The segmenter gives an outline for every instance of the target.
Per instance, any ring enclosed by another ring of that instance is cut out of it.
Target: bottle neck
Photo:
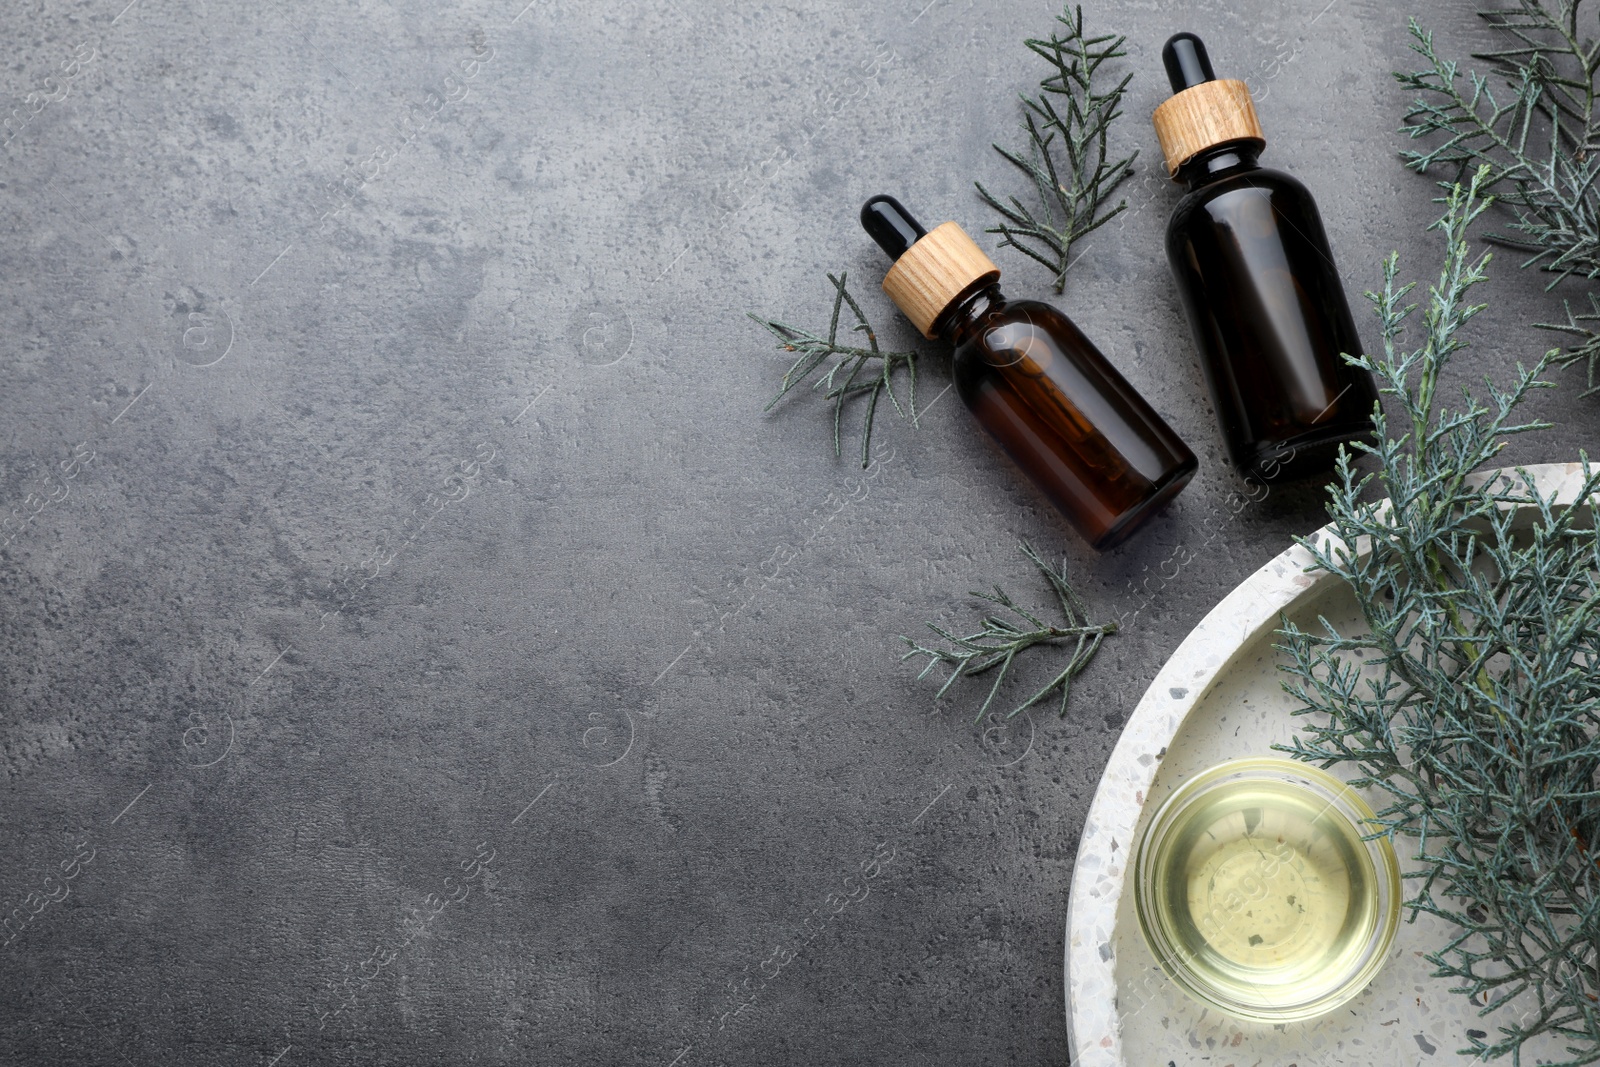
[[[1233,141],[1214,146],[1195,155],[1180,166],[1176,176],[1177,180],[1185,182],[1191,191],[1211,182],[1235,173],[1259,169],[1257,160],[1260,150],[1257,145],[1244,141]]]
[[[983,320],[992,309],[1006,301],[997,280],[976,289],[971,293],[958,299],[944,311],[934,325],[934,332],[949,341],[954,347],[960,347],[973,337],[980,328]]]

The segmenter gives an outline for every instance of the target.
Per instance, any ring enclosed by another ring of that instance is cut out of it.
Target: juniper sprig
[[[993,148],[1031,181],[1038,206],[1030,206],[1014,195],[1001,200],[979,183],[975,183],[983,202],[1000,214],[1003,221],[985,231],[1002,235],[1001,247],[1012,247],[1052,270],[1055,293],[1063,292],[1073,244],[1126,209],[1126,199],[1107,209],[1110,196],[1129,175],[1138,151],[1117,160],[1109,159],[1108,134],[1120,111],[1131,74],[1105,89],[1103,65],[1126,55],[1123,35],[1086,36],[1081,5],[1056,17],[1065,30],[1057,29],[1046,39],[1028,39],[1025,46],[1050,64],[1051,72],[1041,80],[1038,95],[1020,94],[1028,146],[1022,153],[995,144]]]
[[[998,606],[1015,617],[1015,621],[997,614],[985,616],[976,632],[963,636],[929,621],[926,625],[951,647],[924,646],[902,635],[901,639],[910,647],[901,660],[922,656],[929,658],[917,679],[924,679],[939,663],[950,666],[952,671],[935,696],[942,697],[959,678],[979,675],[998,667],[999,671],[976,718],[981,724],[1018,655],[1033,647],[1072,642],[1072,651],[1062,669],[1045,685],[1008,714],[1008,719],[1033,706],[1055,691],[1060,691],[1060,715],[1066,714],[1072,680],[1089,664],[1106,636],[1117,631],[1117,623],[1088,623],[1088,608],[1068,583],[1064,560],[1059,572],[1048,564],[1024,541],[1020,550],[1033,562],[1052,588],[1065,621],[1060,625],[1044,621],[1039,615],[1020,606],[997,584],[992,594],[974,591],[969,595]]]
[[[869,465],[871,436],[879,400],[886,393],[897,414],[904,418],[909,410],[915,421],[916,360],[919,354],[914,350],[884,352],[879,347],[876,334],[846,285],[847,273],[826,275],[836,291],[827,336],[748,313],[749,317],[776,337],[782,350],[800,353],[782,379],[780,390],[763,410],[770,411],[795,387],[830,359],[838,360],[812,384],[833,402],[833,439],[836,456],[842,455],[841,426],[846,400],[865,394],[867,398],[862,430],[861,459],[863,469]],[[864,334],[868,344],[867,348],[840,343],[839,334],[841,311],[847,305],[857,320],[849,332]],[[902,407],[893,387],[894,372],[903,365],[908,371],[909,383],[906,407]],[[863,380],[862,372],[871,364],[875,369]]]
[[[1583,0],[1516,0],[1510,8],[1479,11],[1479,16],[1499,33],[1505,47],[1473,55],[1488,66],[1489,74],[1462,70],[1458,62],[1439,55],[1431,33],[1410,19],[1411,47],[1426,62],[1422,70],[1394,73],[1401,85],[1417,94],[1408,108],[1402,132],[1426,145],[1400,153],[1407,166],[1421,173],[1442,173],[1444,186],[1462,183],[1482,166],[1488,168],[1480,184],[1511,216],[1504,229],[1486,234],[1485,240],[1526,253],[1522,265],[1551,273],[1550,289],[1572,277],[1592,282],[1600,276],[1600,76],[1600,42],[1581,31]],[[1558,365],[1587,364],[1589,393],[1600,391],[1595,377],[1600,363],[1600,332],[1595,314],[1573,314],[1569,302],[1564,323],[1534,323],[1537,327],[1577,338],[1555,361]]]

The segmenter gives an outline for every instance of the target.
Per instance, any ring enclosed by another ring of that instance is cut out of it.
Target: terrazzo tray
[[[1306,573],[1312,559],[1297,545],[1268,563],[1222,600],[1183,641],[1143,696],[1123,730],[1091,803],[1073,875],[1066,931],[1066,1004],[1073,1067],[1186,1067],[1191,1064],[1283,1067],[1451,1065],[1477,1062],[1458,1051],[1469,1046],[1469,1029],[1492,1035],[1503,1016],[1480,1017],[1465,996],[1448,992],[1449,981],[1432,977],[1422,954],[1448,941],[1446,925],[1427,915],[1402,925],[1386,965],[1365,991],[1335,1012],[1307,1022],[1276,1026],[1236,1021],[1190,999],[1164,975],[1141,938],[1127,884],[1133,842],[1157,807],[1188,777],[1228,758],[1270,754],[1273,743],[1289,741],[1295,729],[1292,700],[1281,688],[1274,634],[1282,612],[1309,629],[1322,614],[1346,632],[1365,631],[1353,599],[1342,581]],[[1556,494],[1558,503],[1571,504],[1583,482],[1579,464],[1554,464],[1525,468],[1541,495]],[[1560,1058],[1560,1041],[1527,1046],[1523,1063]],[[1411,842],[1395,840],[1404,871],[1414,866]],[[1516,476],[1511,470],[1484,474],[1484,478]],[[1326,527],[1314,538],[1332,540]]]

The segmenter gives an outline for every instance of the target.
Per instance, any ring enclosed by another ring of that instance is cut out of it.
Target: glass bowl
[[[1322,770],[1288,759],[1262,757],[1228,761],[1185,781],[1152,817],[1136,848],[1134,880],[1136,915],[1147,944],[1167,975],[1193,998],[1238,1018],[1274,1023],[1304,1020],[1326,1013],[1361,993],[1384,963],[1394,940],[1401,908],[1399,864],[1388,836],[1362,839],[1377,830],[1372,809],[1346,784]]]

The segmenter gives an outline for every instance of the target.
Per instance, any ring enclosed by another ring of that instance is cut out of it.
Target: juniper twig
[[[1585,363],[1587,370],[1587,381],[1583,396],[1600,391],[1600,383],[1597,379],[1597,372],[1600,368],[1600,330],[1596,324],[1600,324],[1600,300],[1593,291],[1586,294],[1590,309],[1589,313],[1574,313],[1570,301],[1564,301],[1565,323],[1540,323],[1535,325],[1542,329],[1576,336],[1578,340],[1565,349],[1560,360],[1563,364]]]
[[[1521,265],[1551,273],[1550,289],[1571,278],[1600,279],[1600,150],[1600,43],[1579,32],[1581,0],[1517,0],[1512,8],[1478,12],[1503,37],[1506,47],[1473,55],[1490,66],[1487,75],[1465,70],[1436,51],[1432,34],[1411,19],[1412,48],[1427,64],[1421,70],[1394,73],[1401,85],[1416,93],[1401,131],[1428,145],[1400,153],[1407,165],[1421,173],[1440,173],[1445,187],[1464,182],[1481,167],[1488,168],[1480,184],[1511,215],[1503,230],[1484,234],[1487,241],[1526,253]],[[1569,307],[1566,323],[1534,323],[1539,328],[1576,336],[1578,340],[1555,358],[1556,365],[1586,364],[1590,375],[1587,393],[1597,392],[1594,372],[1600,357],[1600,335],[1593,315],[1573,315]]]
[[[976,718],[981,723],[1018,655],[1034,646],[1072,641],[1073,649],[1065,665],[1053,679],[1009,713],[1008,719],[1036,704],[1055,690],[1060,690],[1060,714],[1065,717],[1072,680],[1090,663],[1106,635],[1117,632],[1117,623],[1089,624],[1087,607],[1068,582],[1064,560],[1059,572],[1043,561],[1031,546],[1024,542],[1019,547],[1045,577],[1055,593],[1065,624],[1051,624],[1019,605],[996,584],[992,594],[974,591],[969,594],[1008,611],[1020,622],[996,615],[984,616],[980,630],[963,637],[930,621],[928,628],[951,644],[949,648],[924,646],[905,636],[900,637],[909,647],[902,660],[925,655],[929,660],[917,678],[922,680],[940,663],[949,665],[952,671],[935,696],[942,697],[959,677],[979,675],[998,666],[1000,669]]]
[[[1001,215],[1003,221],[985,231],[1002,235],[1001,247],[1013,247],[1052,270],[1055,293],[1063,291],[1074,242],[1108,222],[1127,207],[1126,199],[1103,211],[1111,195],[1129,174],[1138,151],[1114,161],[1108,157],[1108,133],[1121,113],[1120,107],[1131,73],[1106,90],[1100,68],[1108,61],[1125,56],[1123,35],[1085,36],[1081,5],[1056,18],[1066,29],[1053,31],[1049,39],[1029,39],[1024,43],[1032,52],[1048,61],[1053,69],[1040,83],[1039,95],[1021,94],[1028,148],[1022,153],[994,144],[994,149],[1032,181],[1037,208],[1012,195],[1003,201],[975,182],[982,200]]]
[[[868,398],[863,423],[861,453],[862,468],[869,466],[871,437],[879,398],[886,394],[902,419],[909,411],[915,421],[916,350],[886,352],[879,349],[876,335],[854,297],[846,289],[846,273],[826,275],[836,291],[827,336],[748,313],[750,317],[776,337],[782,350],[800,353],[783,378],[780,389],[764,410],[769,411],[811,373],[833,357],[839,360],[813,383],[813,389],[823,389],[825,398],[833,402],[833,439],[836,455],[841,455],[841,423],[846,400],[865,393]],[[841,344],[838,337],[842,307],[848,305],[856,320],[849,332],[865,334],[869,346],[865,348]],[[893,375],[899,366],[907,368],[909,379],[907,403],[903,408],[893,388]],[[863,370],[876,360],[876,370],[867,380],[857,381]],[[849,371],[840,381],[840,375],[847,367]]]

